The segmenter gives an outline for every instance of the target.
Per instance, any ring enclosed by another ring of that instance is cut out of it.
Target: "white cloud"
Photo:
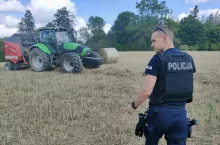
[[[213,1],[211,0],[185,0],[185,1],[187,4],[192,3],[193,4],[206,3],[210,1]]]
[[[8,28],[3,25],[0,24],[0,38],[2,38],[6,36],[10,36],[15,33],[17,32],[17,28]]]
[[[52,22],[55,19],[53,15],[56,13],[57,9],[61,9],[61,8],[65,7],[76,16],[75,23],[75,28],[78,32],[79,28],[86,27],[86,22],[82,17],[78,16],[77,15],[77,11],[75,5],[75,3],[70,0],[31,0],[29,4],[26,5],[28,6],[24,6],[17,0],[11,0],[7,1],[3,0],[2,1],[0,0],[0,11],[21,11],[23,12],[28,9],[32,13],[35,20],[35,24],[37,28],[45,26],[48,22]],[[11,35],[12,32],[15,32],[17,24],[20,20],[20,19],[14,16],[7,15],[9,16],[0,15],[0,23],[1,27],[0,36],[7,36]],[[107,33],[109,30],[111,26],[110,24],[106,24],[104,27],[104,31]]]
[[[85,27],[86,27],[86,21],[81,17],[76,17],[75,22],[75,29],[77,32],[80,28]]]
[[[11,12],[24,12],[25,10],[24,6],[23,6],[19,0],[10,0],[6,1],[4,0],[0,0],[0,11]]]
[[[8,28],[16,28],[18,23],[19,23],[20,19],[14,16],[9,15],[5,16],[4,15],[0,15],[0,25],[3,25]]]
[[[4,24],[4,15],[0,15],[0,24]]]
[[[198,17],[201,18],[202,18],[203,15],[205,18],[208,17],[211,13],[215,14],[219,9],[219,13],[220,13],[220,9],[215,8],[215,9],[200,10],[199,9]],[[189,13],[191,9],[192,11],[192,8],[190,8],[187,14],[185,13],[181,13],[178,17],[179,22],[182,18],[186,17],[191,13]]]
[[[189,16],[187,15],[189,14],[181,13],[178,17],[178,19],[179,21],[185,17]]]
[[[77,15],[77,11],[75,5],[75,3],[70,0],[52,0],[48,1],[42,0],[31,0],[30,4],[27,7],[32,13],[34,17],[35,21],[37,27],[41,26],[45,26],[47,23],[52,21],[55,19],[53,15],[56,13],[57,9],[59,9],[65,7],[76,16],[75,21],[75,29],[78,30],[82,27],[86,27],[86,22],[82,17],[78,16]],[[110,25],[109,24],[105,24],[107,25],[104,28],[105,32],[108,32],[109,30]]]
[[[76,13],[76,11],[75,4],[69,0],[35,0],[31,0],[30,4],[27,7],[32,13],[34,17],[36,25],[37,24],[45,25],[49,22],[53,21],[54,19],[54,13],[56,13],[57,9],[61,9],[61,8],[65,7],[75,15]]]
[[[19,23],[20,19],[16,18],[18,17],[10,16],[11,15],[5,17],[5,22],[4,23],[7,28],[16,28],[18,23]]]
[[[106,24],[103,29],[105,32],[106,33],[108,33],[109,29],[110,31],[111,25],[110,24]]]
[[[205,17],[206,17],[210,15],[211,13],[215,14],[219,9],[219,13],[220,13],[220,9],[214,8],[216,9],[214,9],[200,10],[198,15],[200,16],[198,17],[202,17],[203,14]]]

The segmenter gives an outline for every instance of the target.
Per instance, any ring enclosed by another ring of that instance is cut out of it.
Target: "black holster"
[[[136,126],[135,133],[136,136],[142,137],[144,133],[146,127],[147,119],[147,110],[144,114],[140,113],[139,116],[139,121]]]
[[[188,138],[191,138],[192,134],[192,127],[193,125],[197,125],[198,123],[198,121],[194,119],[192,120],[191,121],[188,117],[188,119],[189,125],[188,123],[189,129],[188,134]]]

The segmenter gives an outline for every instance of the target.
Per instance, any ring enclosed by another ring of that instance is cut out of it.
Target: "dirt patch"
[[[195,78],[195,80],[202,84],[207,85],[211,85],[220,86],[220,83],[218,79],[214,79],[219,77],[218,76],[217,74],[214,74],[215,77],[214,78],[210,77],[206,77],[208,76],[202,74],[198,72],[197,78]]]

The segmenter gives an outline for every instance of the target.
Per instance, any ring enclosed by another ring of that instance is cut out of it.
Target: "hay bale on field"
[[[117,63],[119,55],[119,54],[116,48],[101,48],[99,51],[100,56],[104,59],[104,63],[107,64],[113,63]]]

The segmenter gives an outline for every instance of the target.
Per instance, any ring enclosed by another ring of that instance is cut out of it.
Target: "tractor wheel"
[[[39,72],[51,70],[50,61],[50,60],[49,56],[38,48],[34,48],[29,52],[29,56],[30,64],[31,66],[34,71]]]
[[[100,54],[94,51],[91,51],[90,56],[96,58],[101,58],[101,56],[99,55]],[[97,66],[93,66],[92,68],[99,68],[101,66],[99,65],[95,65]]]
[[[22,67],[21,66],[18,62],[17,64],[14,64],[13,67],[14,70],[18,70]]]
[[[85,64],[84,67],[87,69],[99,68],[101,66],[99,65],[94,65],[96,66],[92,65]],[[97,52],[93,51],[91,51],[89,57],[98,58],[100,58],[100,56]]]
[[[13,63],[11,61],[7,61],[5,64],[5,70],[10,71],[8,70],[13,70]]]
[[[75,53],[72,52],[68,53],[64,53],[61,57],[61,71],[67,73],[78,73],[82,71],[82,61],[80,57],[81,56],[79,56]]]
[[[90,57],[100,58],[100,56],[97,52],[93,51],[90,52]]]

